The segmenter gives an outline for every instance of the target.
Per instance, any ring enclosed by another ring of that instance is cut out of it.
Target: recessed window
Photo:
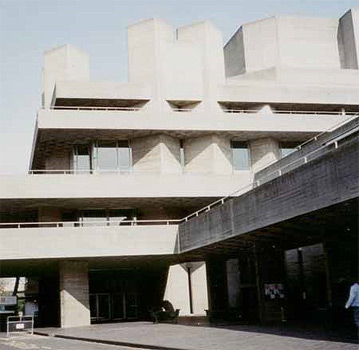
[[[135,216],[135,210],[131,209],[92,209],[88,210],[81,210],[79,217],[79,221],[82,222],[82,226],[93,226],[106,224],[106,226],[117,226],[121,222],[125,220],[132,220]]]
[[[280,143],[280,148],[281,158],[283,158],[292,153],[296,150],[296,148],[300,143],[287,142],[284,142]]]
[[[118,169],[118,156],[117,143],[115,142],[98,141],[95,145],[94,151],[94,155],[96,162],[96,169],[101,170],[114,170]]]
[[[249,170],[250,168],[250,164],[249,151],[248,146],[246,142],[236,141],[231,141],[232,154],[233,168],[235,170]]]
[[[74,146],[74,169],[80,172],[86,172],[91,170],[92,169],[91,160],[91,146],[89,145],[78,145]]]
[[[183,170],[185,167],[185,160],[184,149],[184,145],[183,140],[180,140],[180,163]]]
[[[112,171],[129,171],[132,166],[132,158],[131,149],[128,141],[96,141],[91,144],[85,145],[74,145],[74,169],[80,172],[84,172],[93,170]]]

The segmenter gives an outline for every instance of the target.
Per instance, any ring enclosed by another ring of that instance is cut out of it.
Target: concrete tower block
[[[224,51],[226,66],[226,76],[229,77],[245,73],[267,69],[276,66],[300,68],[319,68],[336,69],[340,68],[338,47],[337,42],[337,34],[338,24],[336,19],[306,18],[287,16],[279,16],[257,21],[243,25],[235,34],[225,46]]]
[[[184,142],[185,168],[186,172],[202,173],[231,174],[233,170],[231,160],[232,158],[230,144],[230,140],[225,137],[212,134],[210,135],[187,139]]]
[[[61,321],[61,327],[63,328],[90,325],[89,289],[88,270],[88,263],[81,261],[62,261],[59,266],[60,286],[60,299]]]
[[[268,138],[263,139],[251,140],[249,145],[250,149],[250,153],[251,165],[253,173],[255,173],[264,168],[270,164],[280,159],[280,153],[278,141],[274,139]]]
[[[174,28],[163,20],[157,19],[148,19],[128,27],[128,62],[129,82],[134,83],[151,83],[160,82],[163,77],[163,58],[165,54],[167,44],[170,44],[174,42],[175,38]]]
[[[172,173],[181,173],[182,169],[180,161],[180,141],[177,139],[160,133],[159,135],[149,136],[133,139],[131,143],[134,172],[149,172]]]
[[[346,69],[359,69],[359,9],[351,9],[346,13],[339,19],[338,36],[338,45],[339,49],[340,59],[341,68]]]
[[[224,72],[224,65],[223,42],[222,33],[209,21],[205,21],[187,26],[181,27],[177,29],[177,39],[179,43],[192,43],[201,48],[203,55],[203,68],[204,82],[223,83],[225,75]]]
[[[89,81],[89,58],[88,54],[71,45],[65,45],[45,52],[44,60],[43,79],[43,105],[46,109],[51,105],[55,84],[58,80],[85,81]]]

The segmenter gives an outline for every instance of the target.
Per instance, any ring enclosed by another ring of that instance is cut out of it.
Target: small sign
[[[16,329],[24,329],[25,328],[25,324],[24,323],[20,323],[15,325]]]
[[[16,305],[17,303],[17,297],[15,296],[0,296],[0,305]]]
[[[277,284],[265,284],[265,296],[269,299],[283,299],[284,297],[284,288],[283,284],[279,284],[281,283]]]

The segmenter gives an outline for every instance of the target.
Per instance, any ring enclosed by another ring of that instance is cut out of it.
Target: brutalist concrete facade
[[[1,207],[1,240],[8,242],[1,247],[1,276],[26,276],[41,283],[39,313],[43,325],[77,326],[109,320],[146,319],[149,309],[159,306],[162,299],[168,299],[185,315],[204,315],[217,298],[217,311],[226,308],[212,290],[224,287],[213,280],[213,266],[220,266],[233,309],[236,303],[235,272],[241,264],[222,250],[223,257],[189,254],[184,250],[178,228],[184,217],[241,188],[249,190],[255,186],[256,174],[308,139],[352,118],[359,110],[358,61],[359,39],[359,11],[353,9],[339,19],[304,18],[279,16],[243,25],[224,47],[220,31],[207,21],[175,29],[164,21],[157,19],[146,20],[128,27],[129,80],[125,83],[90,81],[88,54],[69,44],[46,52],[43,73],[43,103],[38,113],[29,173],[24,176],[2,176],[0,193]],[[48,274],[58,281],[57,290],[49,289],[45,281]],[[215,221],[217,226],[226,214],[224,208]],[[265,307],[258,302],[260,312]]]

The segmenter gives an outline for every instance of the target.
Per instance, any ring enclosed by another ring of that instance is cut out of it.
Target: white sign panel
[[[0,296],[0,305],[16,305],[17,303],[17,297],[15,296]]]

